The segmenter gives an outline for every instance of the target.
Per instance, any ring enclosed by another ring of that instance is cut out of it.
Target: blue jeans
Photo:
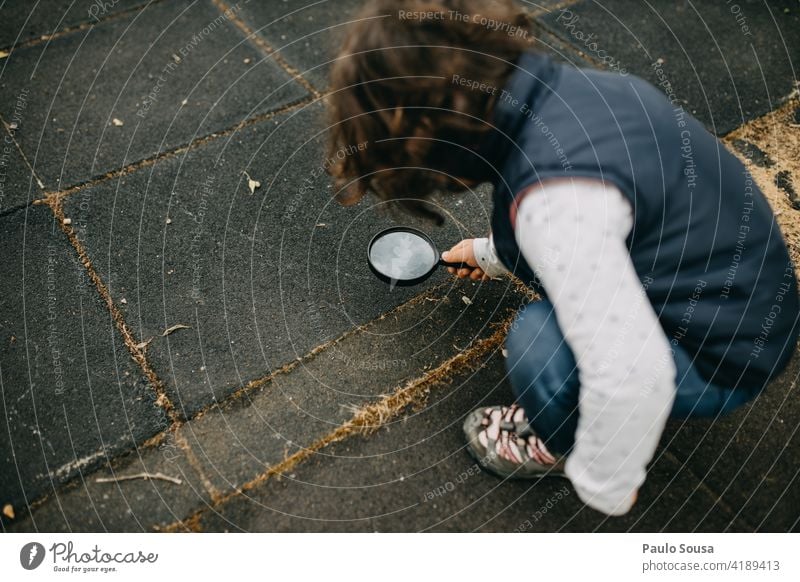
[[[552,304],[544,300],[528,305],[520,310],[506,341],[508,372],[517,401],[524,409],[533,428],[550,449],[565,455],[573,446],[578,419],[578,400],[580,388],[577,366],[572,352],[565,340],[556,319]],[[755,397],[758,391],[739,388],[733,389],[717,386],[704,380],[692,364],[692,358],[681,348],[675,345],[673,354],[676,367],[676,395],[670,416],[679,418],[698,417],[713,417],[726,414]]]

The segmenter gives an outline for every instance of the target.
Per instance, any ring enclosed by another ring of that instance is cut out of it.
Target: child
[[[583,502],[609,515],[625,514],[633,504],[668,417],[717,417],[751,400],[788,363],[800,329],[797,289],[793,266],[769,205],[741,163],[696,120],[638,77],[559,64],[531,50],[526,16],[509,1],[449,0],[371,3],[354,24],[332,71],[330,150],[368,141],[369,146],[341,160],[331,170],[342,188],[341,202],[354,203],[369,189],[385,199],[395,199],[415,211],[432,214],[423,203],[408,201],[434,191],[460,191],[486,181],[494,185],[491,237],[460,242],[442,258],[474,266],[456,273],[476,280],[512,272],[543,297],[519,312],[507,338],[507,368],[517,403],[480,408],[463,423],[469,449],[485,469],[503,477],[536,478],[546,475],[567,475]]]

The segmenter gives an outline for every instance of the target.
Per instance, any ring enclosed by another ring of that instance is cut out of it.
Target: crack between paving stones
[[[86,251],[71,226],[65,224],[65,217],[60,199],[49,200],[48,205],[76,253],[88,276],[107,308],[117,329],[121,335],[124,343],[130,354],[145,376],[156,395],[155,404],[165,412],[171,424],[165,433],[171,432],[175,434],[176,442],[185,455],[190,465],[196,472],[213,499],[218,493],[204,473],[201,466],[187,441],[178,435],[177,430],[183,423],[174,405],[169,398],[164,384],[157,375],[148,361],[143,350],[137,347],[137,343],[118,308],[114,303],[109,291],[96,271]]]
[[[445,287],[450,285],[450,281],[445,281],[432,287],[366,323],[355,327],[348,330],[338,337],[318,345],[302,356],[297,357],[279,368],[265,375],[250,381],[222,399],[200,410],[185,422],[191,422],[199,419],[214,410],[224,409],[244,397],[270,384],[278,377],[288,374],[301,365],[309,362],[321,353],[339,344],[348,338],[362,331],[387,317],[400,313],[424,301]]]
[[[358,409],[349,420],[325,436],[314,441],[311,445],[296,452],[236,489],[213,499],[211,505],[200,509],[188,517],[158,530],[167,532],[186,531],[201,531],[200,520],[209,509],[215,510],[229,501],[242,495],[274,477],[291,470],[329,445],[345,440],[353,436],[367,436],[374,433],[388,422],[399,416],[410,407],[422,408],[432,387],[447,381],[456,371],[461,372],[475,369],[479,364],[476,360],[500,346],[505,338],[515,313],[496,326],[491,336],[477,341],[461,352],[453,356],[436,368],[415,379],[410,380],[402,387],[372,403]]]
[[[166,393],[164,384],[157,376],[147,360],[143,350],[136,347],[138,343],[125,322],[122,314],[114,303],[109,291],[96,271],[86,251],[71,226],[64,223],[66,218],[60,200],[56,199],[49,199],[47,204],[55,216],[61,229],[66,235],[70,243],[76,252],[91,281],[107,307],[117,328],[122,336],[123,341],[134,360],[142,370],[157,395],[156,404],[165,411],[172,422],[179,422],[177,411]]]
[[[166,441],[170,434],[174,435],[176,440],[180,438],[187,448],[180,447],[186,453],[187,461],[197,474],[210,496],[220,496],[219,492],[201,469],[201,465],[189,443],[184,437],[178,437],[178,430],[215,409],[220,409],[267,385],[277,377],[288,373],[298,366],[314,359],[317,355],[384,318],[401,312],[423,301],[450,284],[447,280],[430,288],[371,321],[347,331],[339,337],[319,345],[304,355],[266,375],[251,381],[223,399],[204,408],[185,420],[178,420],[167,429],[155,434],[136,447],[136,451],[144,451],[157,448]],[[47,494],[30,503],[31,512],[49,500],[51,495]],[[132,451],[126,451],[111,459],[112,462],[127,456]],[[71,486],[73,479],[61,485],[60,490],[65,490]]]
[[[177,431],[179,424],[174,433],[176,442],[185,455],[187,461],[191,467],[196,473],[200,479],[202,484],[206,491],[210,496],[212,500],[218,497],[220,493],[207,476],[203,470],[201,464],[187,439]]]
[[[236,14],[232,12],[232,8],[223,0],[212,0],[212,4],[221,12],[231,14],[228,20],[234,24],[245,36],[248,41],[263,52],[266,56],[271,58],[300,85],[314,97],[314,100],[320,99],[324,94],[315,88],[296,68],[292,66],[267,42]]]
[[[24,49],[54,40],[67,35],[83,30],[87,30],[97,25],[107,22],[121,19],[126,17],[133,13],[142,11],[142,10],[151,6],[166,1],[164,0],[151,0],[148,4],[127,9],[112,13],[103,18],[96,19],[95,22],[84,22],[76,25],[70,26],[50,34],[43,35],[14,44],[0,47],[0,50],[11,53],[15,50]]]
[[[304,107],[313,103],[315,99],[309,96],[302,98],[277,109],[249,118],[233,126],[193,140],[188,144],[163,152],[111,171],[101,176],[94,177],[79,183],[57,191],[45,191],[43,197],[33,200],[28,204],[39,205],[50,205],[54,203],[58,203],[65,198],[81,191],[132,173],[151,166],[163,160],[169,160],[194,150],[206,144],[228,136],[240,130],[250,126],[273,118],[279,115]]]

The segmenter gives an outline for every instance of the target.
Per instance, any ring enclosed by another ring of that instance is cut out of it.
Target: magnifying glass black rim
[[[368,244],[367,253],[367,260],[371,271],[383,282],[403,287],[416,285],[428,279],[436,269],[439,264],[440,259],[440,255],[438,250],[432,239],[425,233],[413,227],[399,226],[395,226],[383,230],[374,235]],[[380,272],[373,264],[371,258],[371,250],[375,242],[380,238],[394,232],[406,232],[417,236],[425,240],[430,246],[434,253],[434,259],[432,267],[425,273],[413,279],[395,279]]]

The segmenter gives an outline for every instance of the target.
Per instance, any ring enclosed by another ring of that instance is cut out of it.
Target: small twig
[[[178,478],[165,475],[159,472],[153,473],[142,472],[137,474],[115,477],[100,477],[95,480],[96,483],[115,483],[125,481],[138,479],[149,480],[161,480],[170,482],[178,485],[182,485],[182,480]]]

